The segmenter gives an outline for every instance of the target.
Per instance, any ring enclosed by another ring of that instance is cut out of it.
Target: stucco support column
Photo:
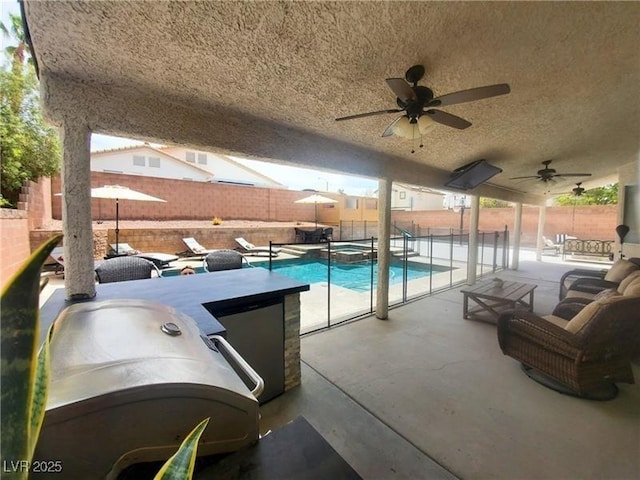
[[[543,239],[545,222],[546,222],[546,206],[542,204],[539,208],[539,215],[537,236],[536,249],[536,261],[542,261],[542,253],[544,245]]]
[[[479,214],[479,197],[476,195],[471,195],[469,237],[468,260],[468,264],[467,285],[473,285],[476,281],[477,262],[478,254],[478,236]]]
[[[379,319],[388,319],[389,295],[389,281],[390,247],[391,213],[392,181],[389,179],[379,179],[378,196],[378,240],[377,244],[378,274],[376,309],[376,317]]]
[[[519,257],[521,240],[522,224],[522,210],[523,206],[521,202],[517,202],[515,205],[514,232],[513,239],[513,252],[511,266],[511,270],[518,270],[519,264]]]
[[[91,214],[90,130],[87,125],[79,121],[64,120],[62,128],[63,161],[61,170],[62,190],[62,214],[64,241],[65,279],[65,291],[67,299],[91,298],[96,295],[93,252],[93,238]]]

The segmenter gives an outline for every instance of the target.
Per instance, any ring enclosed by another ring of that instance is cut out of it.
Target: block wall
[[[164,203],[126,200],[119,200],[119,219],[137,220],[212,220],[215,216],[223,219],[274,221],[315,221],[314,205],[298,204],[293,202],[306,196],[307,192],[277,189],[189,181],[97,172],[92,172],[92,188],[107,185],[121,185],[164,200]],[[115,220],[115,201],[108,199],[92,199],[92,219],[97,220]],[[56,176],[52,180],[52,214],[54,219],[61,219],[61,197],[54,194],[62,191],[60,177]]]

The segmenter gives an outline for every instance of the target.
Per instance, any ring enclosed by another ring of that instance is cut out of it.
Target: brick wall
[[[0,256],[1,260],[0,271],[0,283],[3,287],[10,278],[18,269],[26,258],[30,255],[29,232],[29,224],[27,212],[23,210],[7,209],[0,209]]]
[[[33,244],[30,239],[30,231],[47,225],[51,219],[51,188],[49,179],[42,179],[37,182],[26,182],[20,191],[18,209],[0,209],[0,286],[4,286],[9,279],[20,267],[24,261],[41,242]],[[52,235],[51,231],[47,233],[46,238]]]
[[[291,227],[252,228],[249,230],[245,228],[228,228],[223,225],[218,227],[201,228],[131,229],[120,229],[119,236],[119,243],[128,243],[135,249],[145,252],[155,252],[172,254],[185,251],[187,246],[182,242],[182,238],[193,237],[207,249],[218,249],[229,248],[234,249],[239,246],[234,239],[238,237],[243,237],[252,244],[263,246],[268,246],[270,241],[278,243],[290,243],[295,241],[295,230]],[[115,244],[115,230],[108,230],[108,244]]]
[[[547,207],[544,234],[548,238],[554,239],[556,234],[567,234],[583,239],[616,240],[615,228],[617,224],[617,205],[596,205],[594,206],[557,207]],[[459,229],[461,213],[448,210],[435,210],[433,211],[416,211],[412,212],[396,211],[392,212],[392,220],[402,224],[413,223],[420,226],[422,234],[428,234],[430,229],[435,229],[434,234],[450,228],[455,231]],[[480,209],[479,230],[484,231],[504,230],[505,225],[513,232],[515,210],[511,208],[494,208],[490,209]],[[534,246],[536,241],[539,213],[538,207],[523,207],[522,222],[522,235],[521,242],[523,246]],[[467,231],[470,223],[470,210],[464,210],[463,228]]]
[[[51,178],[42,178],[37,182],[27,181],[22,187],[19,196],[18,209],[28,212],[28,221],[30,230],[46,227],[52,218],[51,199]]]
[[[306,193],[288,190],[264,188],[146,177],[100,172],[92,172],[92,188],[107,185],[121,185],[166,200],[167,203],[120,200],[119,219],[152,220],[210,220],[217,216],[223,219],[276,221],[314,221],[314,205],[297,204],[293,202],[303,197]],[[115,201],[107,199],[92,199],[92,219],[97,220],[115,220]],[[60,176],[52,178],[51,186],[52,196],[52,214],[54,219],[61,219],[61,197],[54,194],[61,192]]]

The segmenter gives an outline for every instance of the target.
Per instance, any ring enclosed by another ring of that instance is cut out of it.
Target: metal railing
[[[311,284],[310,291],[301,293],[301,335],[323,329],[373,313],[375,309],[378,270],[377,261],[377,238],[373,237],[326,242],[318,244],[271,244],[281,248],[283,253],[297,253],[300,257],[291,259],[272,258],[263,267]],[[389,307],[396,307],[414,299],[457,286],[467,279],[468,267],[468,234],[452,233],[441,235],[432,234],[419,236],[404,233],[390,238]],[[508,267],[509,233],[506,227],[504,231],[488,232],[479,232],[476,274],[481,277]]]

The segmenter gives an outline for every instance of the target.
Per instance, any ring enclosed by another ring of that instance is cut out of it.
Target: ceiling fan
[[[577,185],[571,191],[567,192],[550,192],[552,191],[545,192],[545,195],[549,194],[552,195],[571,195],[576,197],[580,197],[584,193],[586,189],[582,187],[581,188],[582,182],[579,182],[575,184]]]
[[[515,177],[511,177],[510,180],[527,179],[537,179],[545,183],[551,182],[555,182],[555,178],[582,177],[590,176],[593,174],[587,173],[564,173],[566,174],[556,173],[555,169],[549,167],[552,161],[553,160],[546,160],[542,162],[545,168],[538,170],[536,175],[525,176]]]
[[[399,78],[387,78],[386,83],[397,97],[396,101],[398,108],[377,111],[336,118],[336,122],[383,114],[404,112],[404,114],[394,120],[383,133],[383,137],[389,136],[397,132],[397,125],[402,121],[407,122],[414,129],[411,138],[415,138],[415,130],[419,127],[418,121],[421,117],[425,116],[438,123],[458,129],[465,129],[472,125],[467,120],[443,111],[432,108],[469,102],[500,95],[508,94],[510,90],[509,84],[499,84],[475,88],[451,93],[436,97],[430,88],[417,85],[426,72],[423,65],[416,65],[409,68],[405,74],[405,79]]]

